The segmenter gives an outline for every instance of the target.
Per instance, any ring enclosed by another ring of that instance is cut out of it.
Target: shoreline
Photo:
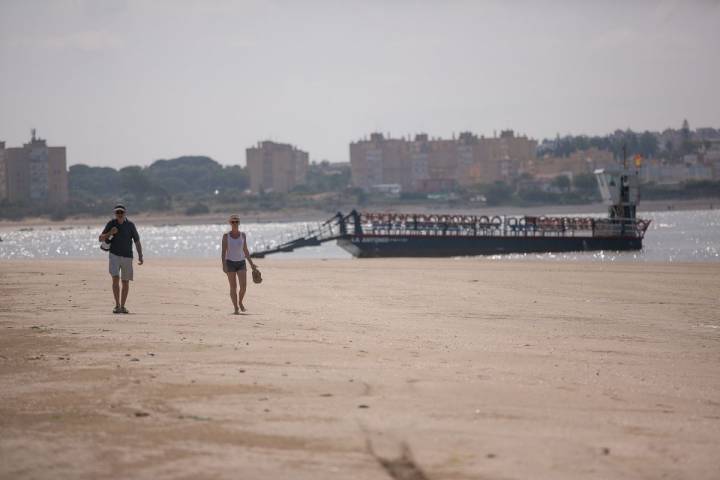
[[[505,206],[490,207],[484,206],[475,208],[438,206],[433,204],[421,205],[398,205],[370,206],[361,210],[384,212],[393,211],[400,213],[419,213],[423,212],[454,213],[472,215],[536,215],[590,214],[603,215],[607,214],[607,206],[602,203],[592,204],[533,206],[527,207]],[[133,215],[131,211],[128,216],[133,222],[160,226],[173,225],[226,224],[225,215],[216,213],[193,216],[150,212]],[[317,210],[302,209],[297,211],[286,209],[273,212],[253,212],[240,215],[243,223],[270,223],[309,222],[324,221],[334,214]],[[0,220],[0,230],[35,227],[89,226],[100,227],[110,219],[111,215],[106,216],[70,217],[60,221],[52,221],[47,216],[27,218],[22,220]],[[642,201],[638,210],[638,216],[645,212],[704,210],[712,210],[720,208],[720,199],[705,199],[668,201],[660,200]]]

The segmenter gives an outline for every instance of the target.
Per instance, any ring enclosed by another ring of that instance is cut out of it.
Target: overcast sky
[[[512,128],[537,139],[566,133],[604,134],[619,128],[659,130],[679,126],[686,117],[692,126],[720,126],[720,1],[612,1],[522,2],[446,1],[300,1],[0,0],[0,139],[15,147],[28,140],[32,126],[52,145],[68,146],[68,163],[113,166],[146,165],[157,159],[194,154],[208,155],[224,164],[245,164],[245,148],[263,139],[292,143],[309,152],[312,160],[349,161],[348,144],[376,130],[397,136],[420,132],[446,137],[467,129],[490,137],[495,129]]]

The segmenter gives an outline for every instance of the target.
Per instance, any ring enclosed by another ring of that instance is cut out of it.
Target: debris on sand
[[[366,438],[366,448],[368,452],[383,468],[390,476],[393,480],[429,480],[426,474],[419,468],[414,459],[411,451],[409,447],[406,443],[401,443],[401,453],[400,457],[394,459],[382,458],[374,452],[371,441]]]

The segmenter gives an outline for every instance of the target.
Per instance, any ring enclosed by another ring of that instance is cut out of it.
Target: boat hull
[[[515,253],[547,253],[593,251],[617,251],[638,250],[642,249],[642,239],[638,237],[574,237],[540,236],[527,237],[519,236],[479,236],[475,237],[419,236],[372,236],[362,235],[338,239],[338,245],[356,257],[361,258],[386,257],[447,257],[506,254]]]

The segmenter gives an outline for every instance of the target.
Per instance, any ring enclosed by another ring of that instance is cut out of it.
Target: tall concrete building
[[[353,186],[367,190],[374,185],[391,184],[400,184],[405,190],[412,180],[409,175],[412,163],[409,153],[409,144],[403,139],[386,138],[380,133],[372,133],[369,139],[356,142],[350,144],[351,178]]]
[[[308,153],[298,149],[288,144],[282,144],[269,141],[262,141],[257,146],[246,149],[246,162],[249,173],[251,191],[255,193],[266,192],[287,193],[297,186],[305,184],[309,160]]]
[[[372,133],[368,139],[350,143],[350,152],[352,179],[353,186],[368,190],[378,184],[399,184],[403,191],[416,192],[450,191],[460,185],[469,185],[481,183],[491,183],[499,180],[510,181],[519,175],[522,165],[535,158],[537,142],[524,136],[518,138],[512,130],[501,132],[500,137],[489,138],[479,137],[469,132],[462,133],[455,139],[430,139],[427,134],[418,134],[412,140],[387,138],[380,133]]]
[[[18,148],[3,148],[3,172],[0,177],[4,177],[5,193],[5,199],[11,203],[38,204],[52,206],[58,206],[65,205],[68,200],[68,179],[66,161],[66,147],[48,147],[45,140],[36,137],[36,133],[33,128],[31,141]]]
[[[463,184],[491,183],[498,181],[510,182],[519,176],[523,171],[523,166],[536,159],[537,141],[524,136],[516,136],[513,130],[503,130],[500,135],[490,138],[480,137],[476,145],[475,161],[463,178]]]
[[[612,152],[591,147],[591,148],[574,152],[565,157],[554,157],[547,155],[542,156],[523,165],[523,172],[527,173],[538,179],[544,179],[548,180],[560,175],[564,175],[570,178],[582,174],[592,174],[596,168],[607,168],[617,164],[615,160]]]

